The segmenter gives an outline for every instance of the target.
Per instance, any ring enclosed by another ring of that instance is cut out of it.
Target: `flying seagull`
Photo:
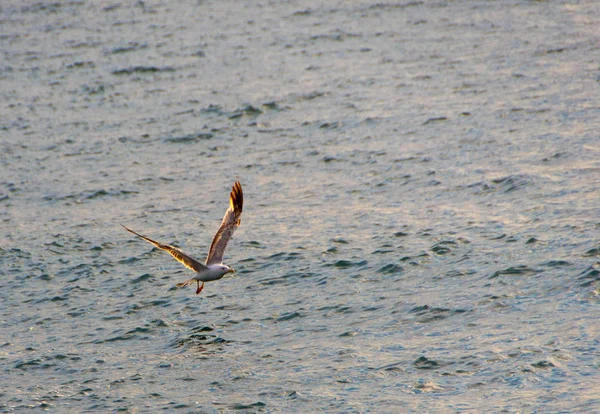
[[[174,246],[162,244],[138,233],[121,224],[125,229],[153,245],[157,248],[168,252],[178,261],[188,268],[196,272],[196,276],[184,282],[175,285],[179,287],[185,287],[197,281],[197,287],[196,294],[200,293],[204,286],[204,282],[213,281],[221,279],[224,275],[235,271],[222,263],[223,255],[229,240],[238,226],[240,225],[243,205],[243,194],[240,182],[235,182],[230,193],[230,206],[226,212],[220,227],[213,238],[206,261],[204,265],[195,259]]]

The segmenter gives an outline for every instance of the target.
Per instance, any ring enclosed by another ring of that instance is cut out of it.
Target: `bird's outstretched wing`
[[[178,261],[188,268],[196,272],[197,272],[207,268],[195,259],[185,253],[179,249],[170,245],[163,244],[159,243],[132,230],[121,224],[126,230],[132,233],[150,243],[156,247],[169,253]]]
[[[209,265],[217,263],[222,263],[223,255],[229,240],[238,226],[240,225],[241,221],[240,217],[242,213],[243,205],[243,194],[241,185],[239,182],[235,182],[230,193],[230,206],[226,212],[220,227],[214,237],[206,260],[206,265]]]

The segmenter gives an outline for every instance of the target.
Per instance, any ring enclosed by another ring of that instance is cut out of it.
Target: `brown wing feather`
[[[169,253],[178,261],[188,268],[196,272],[198,272],[207,268],[205,266],[196,260],[179,249],[173,246],[159,243],[132,230],[121,224],[126,230],[132,233],[150,243],[156,247]]]
[[[240,217],[242,213],[243,205],[243,194],[241,184],[237,181],[233,186],[230,195],[230,206],[226,212],[220,227],[214,237],[206,260],[206,265],[210,265],[216,263],[222,263],[223,255],[229,240],[238,226],[240,225],[241,221]]]

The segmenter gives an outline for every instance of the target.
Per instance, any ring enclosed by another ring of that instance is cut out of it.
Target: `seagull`
[[[176,285],[178,287],[184,287],[197,282],[197,287],[196,294],[198,294],[204,289],[204,282],[214,281],[222,278],[225,274],[235,272],[235,270],[222,263],[223,255],[229,240],[238,226],[240,225],[243,205],[243,194],[240,182],[236,181],[232,188],[230,195],[230,205],[224,216],[223,220],[220,227],[214,236],[204,265],[181,250],[173,246],[160,243],[136,232],[121,224],[126,230],[150,243],[159,249],[164,250],[169,253],[178,261],[188,268],[196,272],[194,277]]]

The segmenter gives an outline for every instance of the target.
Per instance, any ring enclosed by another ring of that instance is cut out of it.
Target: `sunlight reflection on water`
[[[373,411],[595,411],[599,280],[596,202],[600,185],[595,82],[586,70],[592,46],[599,35],[576,17],[600,16],[594,1],[569,5],[569,14],[553,13],[565,5],[468,3],[439,6],[425,3],[277,4],[268,8],[200,3],[176,5],[151,4],[99,6],[85,3],[23,5],[8,3],[2,10],[7,27],[1,39],[6,50],[0,87],[5,97],[0,188],[1,249],[0,253],[3,384],[0,406],[6,413],[27,408],[85,411],[203,410],[208,412]],[[191,274],[166,254],[130,237],[118,224],[123,223],[203,259],[221,219],[232,183],[239,179],[245,188],[244,216],[224,258],[238,273],[207,284],[201,295],[173,286]]]

